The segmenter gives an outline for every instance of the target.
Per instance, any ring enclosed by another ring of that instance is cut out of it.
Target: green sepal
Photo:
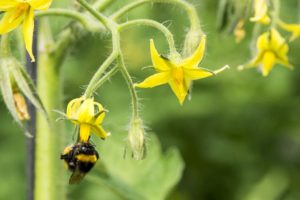
[[[32,80],[28,74],[24,69],[22,65],[14,58],[13,59],[14,63],[15,61],[15,65],[12,66],[12,73],[16,83],[18,87],[21,91],[32,104],[39,110],[43,113],[47,120],[49,119],[45,108],[39,96],[38,95],[35,87]]]
[[[0,84],[2,96],[5,103],[9,111],[14,119],[17,123],[23,130],[26,136],[28,137],[32,137],[32,136],[27,129],[24,123],[19,119],[18,114],[16,109],[14,100],[13,95],[13,91],[11,82],[10,75],[9,71],[6,65],[3,64],[3,61],[7,59],[3,57],[0,63]]]

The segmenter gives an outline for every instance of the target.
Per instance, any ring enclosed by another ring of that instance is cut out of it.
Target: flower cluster
[[[258,36],[256,42],[256,54],[254,58],[248,63],[242,66],[239,66],[240,71],[241,69],[257,67],[263,76],[268,76],[275,64],[279,64],[293,70],[293,66],[289,62],[287,54],[288,54],[289,48],[288,43],[291,42],[300,36],[300,24],[288,24],[282,21],[279,17],[279,5],[277,5],[276,1],[273,1],[273,5],[271,5],[271,2],[266,0],[254,0],[253,3],[254,12],[254,16],[250,18],[250,21],[266,26],[267,30]],[[280,34],[277,27],[292,33],[291,37],[287,40]]]

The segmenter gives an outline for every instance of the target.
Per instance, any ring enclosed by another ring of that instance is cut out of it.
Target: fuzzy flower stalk
[[[127,139],[128,144],[131,149],[133,159],[138,160],[140,160],[144,158],[146,154],[146,153],[145,132],[142,120],[138,117],[133,117],[130,123],[130,126]]]

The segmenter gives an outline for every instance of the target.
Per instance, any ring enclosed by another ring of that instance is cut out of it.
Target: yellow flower
[[[254,22],[258,22],[264,24],[269,24],[270,22],[270,18],[267,13],[268,11],[268,6],[266,0],[254,0],[254,15],[251,19],[250,17],[250,21]]]
[[[259,36],[257,42],[257,46],[258,52],[255,58],[248,64],[244,66],[240,66],[239,69],[250,68],[255,67],[259,65],[261,71],[263,76],[267,76],[272,69],[275,64],[278,63],[283,65],[291,69],[293,68],[291,64],[288,61],[287,52],[288,54],[288,46],[286,42],[279,33],[276,29],[272,29],[269,31],[264,33]]]
[[[44,10],[48,8],[53,0],[0,0],[0,11],[6,11],[0,22],[0,34],[4,34],[9,32],[13,30],[19,26],[19,24],[23,22],[23,34],[26,48],[33,62],[36,61],[32,52],[32,45],[34,26],[34,10]]]
[[[103,139],[104,139],[109,135],[101,126],[101,124],[105,116],[105,112],[101,104],[97,102],[95,102],[93,98],[87,98],[81,97],[72,100],[68,103],[66,115],[69,120],[78,125],[79,125],[80,132],[79,136],[80,142],[88,142],[90,135],[91,131],[98,136]]]
[[[299,37],[300,35],[300,24],[289,24],[285,23],[280,20],[279,21],[278,23],[281,28],[292,33],[292,36],[290,37],[290,41],[292,41]]]
[[[181,105],[183,103],[193,80],[205,78],[213,75],[216,73],[205,69],[196,67],[201,61],[203,57],[205,48],[205,41],[206,39],[204,35],[198,47],[194,53],[189,57],[185,59],[181,59],[180,56],[174,56],[170,59],[166,58],[158,53],[155,47],[153,40],[150,41],[150,47],[152,62],[157,73],[147,78],[142,82],[138,84],[134,85],[141,88],[150,88],[164,84],[168,83],[178,99]],[[226,68],[217,71],[217,73],[221,71]]]

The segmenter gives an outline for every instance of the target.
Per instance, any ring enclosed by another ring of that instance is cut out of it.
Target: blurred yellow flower
[[[14,91],[13,93],[13,97],[16,109],[18,116],[21,121],[26,120],[30,120],[30,116],[28,110],[28,109],[24,96],[18,91]]]
[[[158,73],[155,74],[147,78],[142,82],[134,85],[137,87],[144,88],[150,88],[164,84],[168,83],[181,104],[183,103],[190,87],[191,81],[208,77],[213,75],[216,73],[205,69],[196,67],[201,61],[204,55],[206,37],[204,35],[198,47],[194,53],[189,57],[183,60],[179,57],[171,59],[166,58],[158,53],[155,47],[153,40],[150,41],[150,47],[152,62],[155,69]],[[223,70],[224,68],[216,72],[217,73]]]
[[[9,32],[13,30],[19,26],[19,24],[23,22],[23,34],[26,48],[31,58],[32,62],[36,61],[32,52],[32,45],[34,26],[34,10],[44,10],[48,8],[51,4],[52,0],[0,0],[0,11],[6,11],[2,18],[0,22],[0,34],[4,34]]]
[[[87,98],[81,97],[72,100],[68,103],[66,115],[68,119],[72,121],[74,123],[80,126],[80,132],[79,136],[80,142],[88,142],[90,135],[91,131],[102,139],[104,139],[109,135],[101,126],[101,124],[105,116],[105,112],[101,104],[97,102],[95,102],[93,98]]]
[[[255,22],[261,23],[264,24],[269,24],[270,22],[270,18],[267,13],[268,12],[268,8],[267,1],[265,0],[254,0],[254,15],[251,19],[250,17],[250,21]]]
[[[290,37],[290,41],[292,41],[299,37],[300,35],[300,24],[289,24],[285,23],[280,20],[279,21],[278,23],[281,28],[287,31],[292,33],[292,36]]]
[[[283,65],[291,69],[294,67],[289,63],[287,55],[289,47],[288,46],[286,42],[279,33],[276,29],[271,29],[271,30],[262,34],[258,37],[257,44],[257,50],[258,50],[257,54],[253,60],[248,64],[244,66],[240,66],[239,69],[250,68],[255,67],[259,65],[261,71],[263,76],[267,76],[272,69],[275,64],[278,63]]]

